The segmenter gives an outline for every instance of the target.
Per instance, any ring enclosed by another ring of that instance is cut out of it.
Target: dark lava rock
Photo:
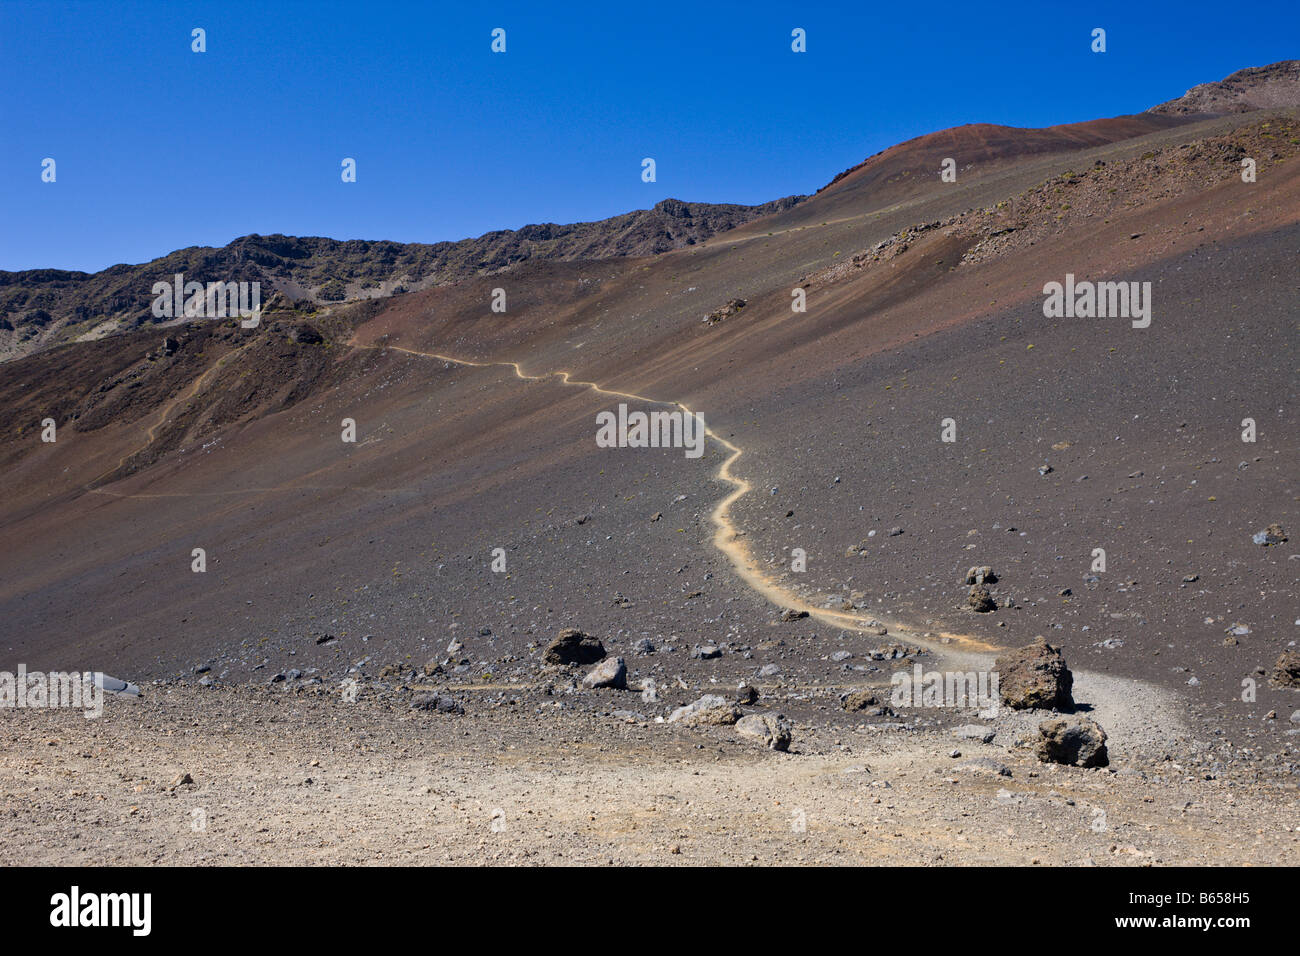
[[[451,697],[435,693],[417,695],[410,706],[414,710],[418,710],[453,714],[458,715],[464,713],[463,707]]]
[[[743,705],[752,705],[759,699],[759,693],[756,688],[747,683],[741,683],[737,689],[735,697],[736,703]]]
[[[1036,753],[1041,761],[1084,767],[1100,767],[1109,764],[1105,742],[1107,737],[1103,729],[1094,721],[1085,717],[1050,718],[1039,725],[1040,738]]]
[[[859,713],[865,716],[894,716],[893,710],[887,705],[882,704],[876,696],[866,689],[843,694],[840,698],[840,706],[846,711],[853,713]]]
[[[576,629],[570,628],[561,631],[545,650],[544,659],[546,663],[558,665],[577,664],[593,664],[605,658],[606,652],[601,641]]]
[[[994,671],[998,676],[1000,694],[1004,702],[1014,709],[1041,708],[1047,709],[1072,710],[1074,706],[1072,695],[1073,677],[1059,649],[1049,644],[1040,636],[1031,644],[999,656],[994,664]]]
[[[982,585],[975,585],[970,588],[967,600],[968,605],[978,613],[987,613],[996,610],[997,605],[988,588]]]
[[[1300,689],[1300,652],[1292,651],[1284,651],[1276,661],[1274,667],[1273,682],[1279,686]]]

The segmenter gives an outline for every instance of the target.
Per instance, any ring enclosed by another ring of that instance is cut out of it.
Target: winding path
[[[814,606],[783,586],[754,562],[730,516],[732,505],[752,490],[752,482],[734,474],[734,466],[743,453],[742,449],[710,428],[706,424],[705,435],[728,451],[717,473],[718,479],[732,486],[732,490],[716,504],[709,518],[714,526],[713,545],[728,558],[735,572],[745,584],[775,606],[806,612],[811,617],[844,630],[875,633],[876,624],[855,614]],[[562,384],[589,389],[598,394],[649,404],[673,406],[688,414],[695,413],[683,402],[658,399],[607,388],[593,382],[572,379],[572,373],[562,370],[535,375],[525,373],[519,363],[511,361],[482,362],[388,344],[353,345],[357,348],[395,351],[462,366],[481,368],[509,367],[520,380],[537,381],[558,378]],[[949,656],[954,649],[988,655],[1002,650],[996,646],[966,635],[944,632],[939,635],[948,643],[941,645],[919,637],[915,632],[893,621],[887,621],[890,631],[905,637],[906,641]]]

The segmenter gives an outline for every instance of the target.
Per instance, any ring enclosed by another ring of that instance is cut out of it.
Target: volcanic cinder
[[[484,246],[466,247],[425,278],[385,274],[378,292],[313,286],[311,257],[336,254],[328,240],[248,237],[309,253],[266,303],[259,327],[208,319],[84,330],[24,313],[0,336],[0,461],[7,491],[0,509],[0,669],[107,671],[141,687],[141,697],[110,697],[101,721],[51,712],[6,712],[5,807],[24,824],[24,847],[0,839],[0,861],[42,860],[358,862],[433,844],[439,860],[775,861],[1296,863],[1297,691],[1268,678],[1297,637],[1297,251],[1300,247],[1300,81],[1292,63],[1212,83],[1147,113],[1037,130],[968,125],[902,143],[845,172],[817,193],[750,209],[669,202],[650,216],[510,233],[511,254],[476,268]],[[890,704],[891,676],[899,670],[975,674],[1041,635],[1069,661],[1075,705],[1105,730],[1109,768],[1042,765],[1034,753],[1045,711]],[[596,440],[599,415],[702,414],[703,452]],[[1069,281],[1138,284],[1150,317],[1044,310],[1046,288]],[[583,686],[591,665],[547,664],[542,652],[565,628],[577,628],[626,665],[626,688]],[[165,800],[190,791],[215,801],[230,787],[245,792],[227,827],[176,840]],[[106,278],[4,273],[6,284],[56,283],[72,299],[118,296]],[[127,841],[116,826],[77,830],[78,802],[102,790],[109,818],[145,806]],[[665,721],[708,693],[729,721]],[[476,811],[430,824],[412,793]],[[981,613],[968,604],[970,567],[994,571]],[[139,269],[143,307],[153,273],[185,271],[169,258]],[[895,815],[861,811],[888,781]],[[807,816],[798,850],[789,849],[790,807]],[[684,223],[678,239],[654,239],[665,218]],[[1102,803],[1123,832],[1094,825]],[[770,716],[736,731],[737,713]]]

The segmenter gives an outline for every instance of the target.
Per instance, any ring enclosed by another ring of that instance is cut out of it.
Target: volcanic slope
[[[11,629],[5,653],[32,666],[99,667],[141,679],[177,677],[202,664],[219,680],[258,680],[290,669],[330,676],[454,656],[454,681],[534,681],[537,647],[562,626],[583,626],[625,656],[640,637],[678,649],[632,664],[637,677],[733,682],[775,664],[774,692],[805,696],[814,711],[843,687],[889,678],[870,653],[896,637],[936,645],[965,634],[969,648],[1024,642],[1041,627],[1094,668],[1183,688],[1210,654],[1204,634],[1181,631],[1187,615],[1249,611],[1255,623],[1237,669],[1265,664],[1289,640],[1285,549],[1218,551],[1219,540],[1295,516],[1284,462],[1294,459],[1292,272],[1285,269],[1298,217],[1295,115],[1284,111],[1200,120],[1063,155],[1030,150],[986,172],[969,163],[953,185],[938,182],[936,156],[916,155],[931,188],[896,199],[832,187],[800,206],[691,248],[648,259],[529,264],[510,274],[399,297],[380,312],[321,315],[326,343],[304,347],[273,326],[244,341],[228,330],[154,403],[82,434],[74,424],[54,446],[35,447],[33,428],[5,450],[20,487],[8,509],[0,607]],[[1141,542],[1184,535],[1195,512],[1177,498],[1135,495],[1090,501],[1059,458],[1052,478],[1036,472],[1052,443],[1087,449],[1088,481],[1124,482],[1166,466],[1182,484],[1211,457],[1225,461],[1245,405],[1259,404],[1262,441],[1230,475],[1240,493],[1185,553]],[[697,462],[680,451],[595,448],[594,414],[623,398],[566,383],[560,371],[608,390],[702,410],[718,438]],[[1068,273],[1154,282],[1156,317],[1147,331],[1113,320],[1043,321],[1040,289]],[[718,544],[717,504],[737,492],[730,522],[782,593],[817,607],[863,592],[852,620],[902,618],[887,641],[829,614],[780,623],[778,606],[748,583]],[[989,554],[1013,567],[1004,586],[1021,606],[979,620],[960,612],[962,567]],[[1177,613],[1133,589],[1170,586],[1211,556],[1223,563],[1215,588]],[[9,394],[78,354],[73,347],[4,366]],[[1093,548],[1109,545],[1115,582],[1091,591],[1080,582]],[[1206,710],[1229,707],[1230,662],[1213,658],[1215,690],[1200,680]],[[1144,441],[1159,450],[1183,421],[1214,440],[1171,445],[1153,465],[1133,449]],[[1129,625],[1111,656],[1093,649],[1095,620]],[[1243,184],[1227,140],[1259,154],[1259,182]],[[949,456],[937,438],[943,417],[955,418],[961,440]],[[1209,358],[1186,385],[1180,367],[1193,343]],[[690,645],[707,641],[724,648],[721,660],[685,660]],[[807,578],[784,572],[791,547],[809,551]],[[1151,190],[1152,172],[1186,165],[1173,184]],[[735,298],[747,304],[712,324],[701,320]],[[506,316],[488,311],[493,287],[507,290]],[[791,312],[791,289],[806,287],[808,311]],[[866,558],[843,553],[877,529]],[[1252,399],[1233,386],[1240,369],[1250,369]],[[355,445],[339,440],[345,417],[358,423]],[[493,548],[506,550],[507,573],[490,571]],[[278,373],[312,367],[301,389]],[[206,550],[208,571],[190,571],[194,547]],[[1057,584],[1078,592],[1057,610]]]

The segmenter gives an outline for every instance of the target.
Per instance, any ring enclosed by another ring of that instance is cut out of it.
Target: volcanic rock
[[[1036,752],[1041,761],[1084,767],[1096,767],[1105,766],[1109,763],[1105,742],[1107,737],[1103,729],[1089,717],[1072,717],[1047,719],[1039,725],[1040,738]]]
[[[1073,677],[1059,649],[1049,644],[1040,636],[1031,644],[999,656],[993,665],[998,677],[1000,693],[1004,702],[1014,709],[1041,708],[1047,709],[1072,710],[1074,706],[1072,695]]]
[[[1279,686],[1300,689],[1300,652],[1294,651],[1284,651],[1274,664],[1273,682]]]
[[[997,604],[993,598],[989,589],[983,585],[974,585],[970,589],[966,603],[975,611],[981,613],[987,613],[996,610]]]
[[[791,724],[784,716],[768,714],[751,714],[740,719],[735,726],[737,732],[744,736],[757,738],[768,748],[777,751],[787,751],[791,741]]]
[[[669,723],[681,723],[688,726],[727,725],[735,724],[740,718],[741,714],[737,706],[718,695],[709,694],[703,696],[694,702],[676,709],[667,718]]]
[[[592,688],[602,688],[627,689],[627,670],[623,659],[615,657],[603,660],[584,677],[582,682],[585,687]]]
[[[593,664],[607,656],[601,641],[571,627],[561,631],[545,650],[544,659],[546,663],[558,665],[579,664]]]

